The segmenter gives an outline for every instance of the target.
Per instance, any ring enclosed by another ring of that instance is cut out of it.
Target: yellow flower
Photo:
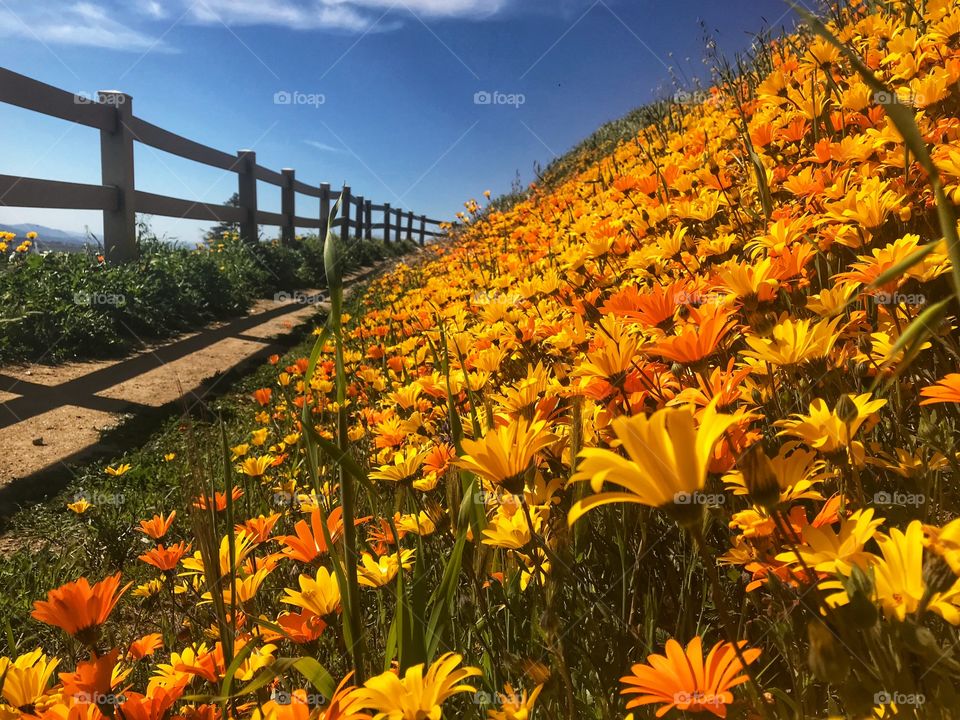
[[[838,416],[836,409],[830,410],[824,400],[818,398],[809,405],[809,415],[793,414],[787,419],[777,421],[775,424],[785,428],[778,435],[798,438],[812,448],[828,454],[851,446],[851,439],[875,412],[886,405],[886,400],[870,400],[870,393],[865,393],[857,396],[847,395],[856,414],[849,418],[842,418]],[[862,452],[862,446],[856,441],[853,446],[857,452]]]
[[[261,428],[251,432],[251,443],[255,446],[261,446],[265,443],[269,433],[269,428]]]
[[[378,470],[369,474],[369,478],[384,480],[396,483],[402,483],[411,479],[418,473],[427,453],[411,446],[394,453],[393,464],[381,465]]]
[[[340,611],[341,605],[341,593],[336,577],[325,568],[321,567],[314,578],[302,573],[298,580],[300,592],[289,589],[285,589],[286,596],[281,601],[307,610],[320,617],[326,616]]]
[[[0,657],[0,674],[3,699],[10,705],[32,715],[34,706],[38,705],[47,692],[50,680],[60,660],[54,658],[49,659],[38,647],[35,651],[19,656],[14,662],[5,657]]]
[[[376,711],[375,720],[439,720],[442,716],[442,704],[454,694],[466,692],[477,692],[473,686],[464,684],[465,679],[483,674],[479,669],[471,667],[458,667],[462,661],[462,655],[447,653],[437,659],[424,674],[425,664],[419,664],[407,669],[402,679],[395,672],[388,671],[369,679],[356,693],[363,701],[364,706]]]
[[[777,555],[776,560],[790,564],[799,564],[798,553],[804,564],[816,571],[849,575],[853,565],[865,568],[874,556],[863,550],[864,546],[875,534],[880,525],[884,522],[883,518],[874,519],[874,509],[857,510],[849,517],[841,521],[840,530],[836,532],[828,525],[821,526],[807,525],[802,530],[802,544],[795,548]]]
[[[115,468],[109,465],[105,470],[105,474],[116,477],[122,476],[130,470],[132,466],[129,464],[122,464]]]
[[[546,421],[541,420],[530,422],[521,418],[490,430],[481,440],[463,440],[463,447],[467,454],[458,460],[456,464],[488,480],[495,485],[501,485],[511,494],[519,494],[523,489],[525,472],[532,466],[536,453],[556,441],[557,437],[547,431]]]
[[[95,506],[85,498],[82,497],[75,501],[67,504],[67,508],[69,509],[78,515],[82,515],[88,510]]]
[[[760,363],[767,362],[775,366],[790,367],[828,356],[840,335],[835,329],[842,318],[837,317],[832,320],[825,320],[814,324],[809,319],[799,320],[785,319],[773,327],[771,338],[764,338],[748,335],[745,340],[752,350],[745,351],[741,354]],[[763,370],[763,365],[754,365],[756,370]]]
[[[707,406],[697,428],[692,408],[664,408],[647,417],[641,415],[616,418],[610,423],[628,458],[608,449],[588,448],[580,453],[581,461],[571,481],[589,480],[595,495],[579,501],[571,508],[568,519],[571,525],[589,510],[605,504],[626,502],[676,510],[686,507],[696,509],[700,507],[691,496],[703,488],[712,451],[726,430],[739,420],[735,417],[717,413],[715,400]],[[625,489],[617,492],[599,492],[603,484],[608,481]]]
[[[375,560],[371,554],[364,552],[361,557],[361,565],[357,568],[358,574],[358,583],[366,587],[378,588],[388,584],[395,578],[400,565],[406,570],[412,567],[414,556],[414,550],[400,550],[399,555],[395,553],[381,556]]]
[[[523,548],[531,542],[530,530],[525,513],[521,508],[515,505],[499,505],[482,532],[484,538],[481,542],[486,545],[517,550]],[[532,511],[531,516],[534,526],[534,531],[539,533],[543,518],[543,511]]]
[[[262,456],[246,458],[239,466],[239,470],[250,477],[259,477],[265,474],[275,459],[272,455],[267,454]]]

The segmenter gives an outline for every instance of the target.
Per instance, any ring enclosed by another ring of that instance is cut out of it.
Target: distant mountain
[[[79,251],[92,242],[87,236],[81,233],[66,231],[30,223],[13,225],[0,224],[0,232],[12,232],[21,240],[30,232],[37,232],[37,248],[41,251],[49,250],[72,251]]]

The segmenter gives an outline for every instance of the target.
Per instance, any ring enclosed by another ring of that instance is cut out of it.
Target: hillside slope
[[[273,381],[247,399],[249,433],[233,433],[208,467],[179,448],[171,473],[193,480],[164,514],[143,522],[151,541],[141,564],[103,568],[124,573],[140,584],[91,643],[89,631],[74,634],[113,665],[109,647],[127,648],[122,630],[144,609],[160,620],[165,645],[139,666],[137,703],[190,706],[187,717],[457,718],[648,718],[709,713],[726,718],[951,718],[959,705],[955,671],[960,667],[960,378],[956,290],[931,183],[873,88],[828,40],[803,33],[763,47],[752,65],[697,103],[667,106],[660,120],[608,156],[554,186],[539,188],[505,212],[468,202],[467,217],[473,220],[450,242],[376,282],[342,332],[335,310],[311,357],[280,361]],[[960,199],[960,6],[929,0],[920,16],[912,3],[850,3],[829,28],[908,104],[909,114],[939,165],[946,198]],[[31,623],[50,651],[69,652],[40,622],[70,630],[55,604],[81,591],[75,585],[53,591]],[[66,693],[48,700],[62,718],[76,698]],[[115,547],[109,555],[133,559],[144,543]],[[111,598],[121,578],[107,578],[99,591]]]

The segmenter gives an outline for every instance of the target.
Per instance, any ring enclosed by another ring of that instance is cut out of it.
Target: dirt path
[[[44,484],[63,485],[73,474],[70,466],[110,450],[102,444],[102,434],[137,416],[152,413],[175,401],[189,411],[216,394],[218,383],[230,372],[264,360],[271,353],[283,350],[282,338],[328,309],[326,292],[308,289],[293,300],[257,300],[247,316],[209,326],[166,343],[151,346],[120,360],[65,363],[57,366],[31,365],[8,366],[0,370],[0,425],[4,451],[0,456],[0,495],[8,496],[0,506],[15,502],[33,476],[43,477]],[[357,283],[385,269],[392,261],[385,261],[345,277],[345,284]]]

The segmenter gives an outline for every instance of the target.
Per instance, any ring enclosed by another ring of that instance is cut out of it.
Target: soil
[[[150,417],[178,405],[188,413],[226,389],[223,379],[265,360],[272,352],[281,352],[291,343],[283,341],[329,308],[324,291],[310,290],[302,292],[311,302],[259,300],[244,317],[208,326],[168,342],[151,346],[119,360],[68,363],[52,366],[26,364],[0,368],[0,430],[3,434],[4,453],[0,454],[0,508],[5,510],[29,496],[44,495],[67,484],[73,476],[73,466],[105,454],[123,452],[103,437],[142,417]],[[384,269],[390,260],[345,277],[345,283],[357,283]]]

